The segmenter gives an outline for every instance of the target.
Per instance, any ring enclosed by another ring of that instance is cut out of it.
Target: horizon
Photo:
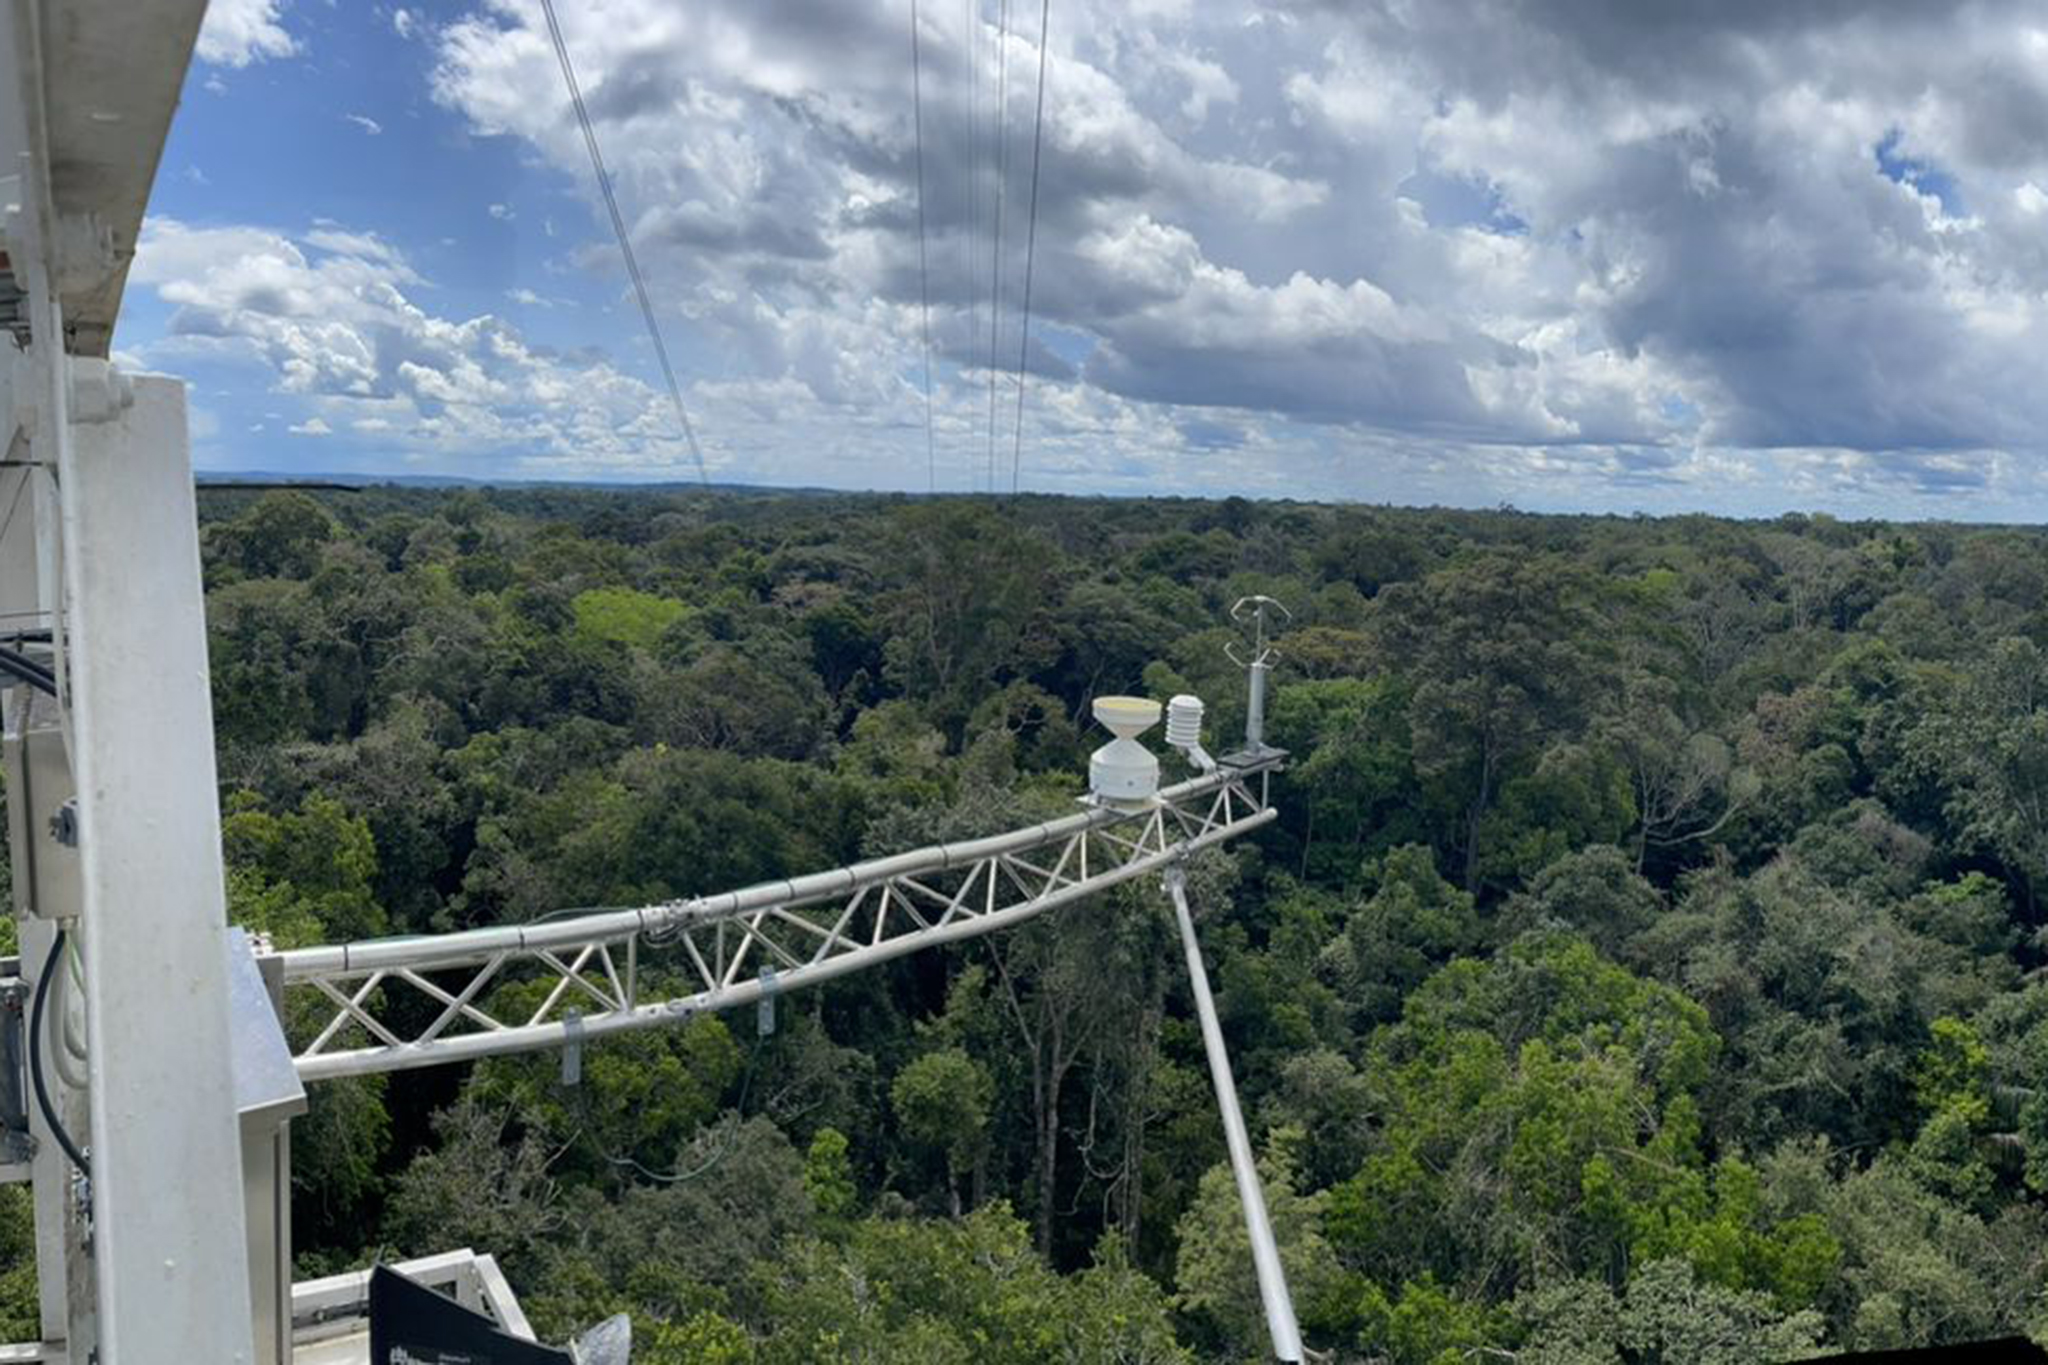
[[[1396,512],[1522,515],[1548,518],[1668,521],[1696,517],[1746,524],[1827,519],[1846,525],[1951,526],[1982,530],[2048,530],[2048,521],[1913,515],[1843,516],[1824,508],[1789,507],[1777,512],[1740,513],[1690,509],[1651,512],[1637,509],[1550,508],[1509,503],[1475,504],[1377,500],[1360,497],[1311,497],[1255,493],[1185,493],[1024,489],[1014,494],[1004,491],[891,489],[840,487],[822,484],[768,484],[713,480],[707,484],[688,476],[657,478],[435,474],[398,471],[351,473],[330,470],[194,469],[198,487],[237,492],[290,491],[350,491],[379,488],[427,491],[560,489],[626,493],[703,493],[719,496],[787,495],[916,500],[977,499],[999,502],[1015,499],[1220,503],[1235,498],[1258,504]]]

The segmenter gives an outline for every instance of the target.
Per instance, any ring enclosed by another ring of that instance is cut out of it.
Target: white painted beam
[[[232,1365],[253,1360],[248,1265],[230,1046],[224,887],[198,543],[183,384],[162,377],[135,380],[133,404],[100,422],[76,425],[62,486],[65,583],[69,606],[74,768],[78,796],[91,1076],[91,1149],[100,1358],[108,1365]]]

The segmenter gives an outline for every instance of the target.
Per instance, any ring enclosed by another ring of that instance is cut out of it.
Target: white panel
[[[32,470],[22,465],[0,468],[0,636],[43,626],[38,590],[35,526],[36,497],[31,486]],[[5,440],[4,428],[10,411],[0,403],[0,442]],[[12,343],[0,338],[0,352]],[[0,367],[8,362],[0,355]]]
[[[108,1365],[225,1365],[252,1360],[248,1265],[232,1080],[224,892],[203,607],[183,386],[172,379],[137,379],[132,406],[108,421],[74,426],[71,463],[63,476],[65,574],[70,603],[74,758],[79,799],[91,1050],[91,1129],[101,1358]]]

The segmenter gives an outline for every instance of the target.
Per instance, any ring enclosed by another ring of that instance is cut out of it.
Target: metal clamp
[[[765,966],[759,970],[760,995],[757,1005],[757,1036],[764,1038],[774,1035],[776,1027],[776,1016],[775,997],[777,986],[775,969]]]
[[[65,800],[49,818],[49,829],[52,837],[59,845],[76,848],[80,838],[77,800],[73,797]]]
[[[577,1087],[581,1082],[584,1039],[584,1027],[581,1012],[573,1008],[565,1011],[563,1018],[564,1042],[561,1065],[561,1084],[566,1088]]]

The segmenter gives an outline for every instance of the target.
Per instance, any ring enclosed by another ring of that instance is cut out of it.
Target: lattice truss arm
[[[417,1067],[554,1046],[625,1030],[673,1023],[849,973],[930,946],[993,932],[1133,878],[1262,825],[1273,817],[1265,782],[1283,756],[1271,752],[1161,791],[1157,804],[1134,813],[1101,808],[993,838],[936,847],[787,881],[654,907],[424,938],[392,939],[282,953],[298,1073],[307,1081]]]

